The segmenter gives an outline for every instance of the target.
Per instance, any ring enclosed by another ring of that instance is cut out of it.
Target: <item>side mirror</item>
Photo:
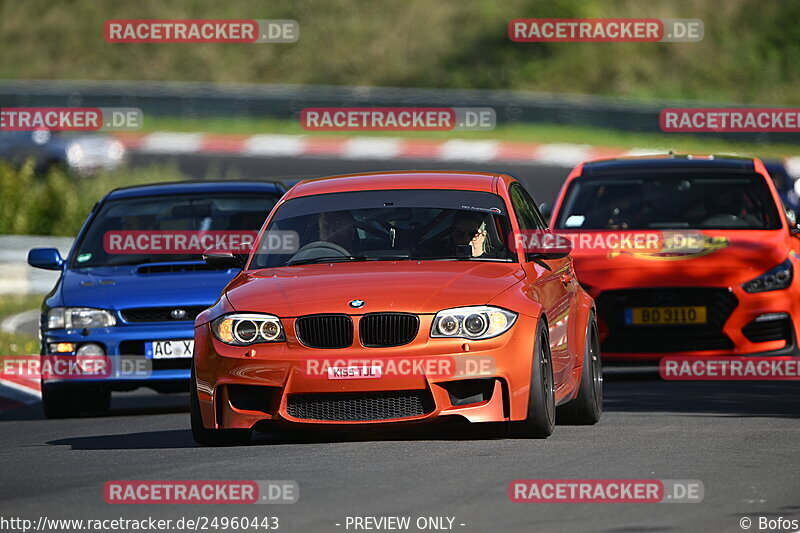
[[[548,222],[552,214],[552,206],[549,202],[544,202],[539,205],[539,209],[542,214]]]
[[[228,252],[207,252],[202,255],[203,261],[208,265],[213,267],[223,269],[236,268],[243,269],[245,261],[241,255]]]
[[[526,249],[526,260],[545,260],[560,259],[566,257],[572,252],[573,248],[572,242],[565,236],[560,234],[545,232],[533,246]]]
[[[60,256],[60,252],[55,248],[35,248],[28,251],[27,263],[33,267],[48,270],[62,270],[65,263],[64,259]]]

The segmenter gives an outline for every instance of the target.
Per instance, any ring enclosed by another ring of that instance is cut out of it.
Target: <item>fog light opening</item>
[[[105,356],[105,351],[103,347],[96,343],[84,343],[76,350],[76,362],[81,371],[88,374],[95,374],[98,370],[98,358]]]
[[[754,322],[759,322],[757,323],[765,322],[781,320],[785,319],[789,317],[788,313],[769,313],[760,315],[754,319]]]
[[[448,391],[451,406],[457,407],[478,404],[491,400],[494,389],[495,380],[493,377],[492,379],[476,379],[456,381],[439,384]]]

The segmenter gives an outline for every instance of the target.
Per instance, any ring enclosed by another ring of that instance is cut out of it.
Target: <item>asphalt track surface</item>
[[[592,427],[558,425],[550,438],[544,441],[507,439],[501,428],[482,429],[450,425],[387,433],[259,435],[251,446],[235,448],[197,448],[190,437],[186,395],[163,396],[129,393],[115,397],[110,414],[104,417],[44,421],[36,404],[0,415],[0,451],[3,481],[0,485],[0,516],[64,518],[172,518],[206,516],[278,516],[281,532],[347,532],[343,525],[347,516],[454,516],[455,531],[476,532],[598,531],[602,532],[741,531],[738,520],[747,515],[756,525],[759,517],[800,517],[799,434],[797,383],[759,382],[663,382],[653,375],[607,377],[603,419]],[[127,479],[213,479],[296,480],[300,490],[299,502],[289,505],[108,505],[102,499],[105,481]],[[510,503],[507,493],[508,483],[516,479],[599,479],[693,479],[703,481],[706,497],[699,503],[556,504]]]
[[[759,531],[759,517],[800,519],[800,405],[797,382],[662,382],[655,373],[615,372],[606,374],[604,414],[599,425],[588,427],[558,425],[552,437],[544,441],[509,439],[501,427],[439,426],[380,433],[364,432],[349,435],[283,432],[258,436],[251,446],[235,448],[198,448],[190,437],[186,394],[162,396],[140,391],[115,396],[110,413],[101,417],[43,421],[38,404],[0,414],[0,517],[101,519],[106,518],[255,517],[278,516],[281,532],[356,531],[344,528],[348,516],[397,516],[454,518],[454,532],[496,532],[597,531],[613,533],[691,531],[714,532],[741,531],[742,516],[752,519],[750,531]],[[260,506],[144,505],[107,505],[102,496],[106,480],[167,479],[296,480],[301,494],[296,504]],[[558,504],[511,503],[506,490],[514,479],[689,479],[703,481],[704,500],[698,503]],[[264,160],[232,162],[243,176],[317,175],[408,166],[373,162]],[[565,168],[519,167],[493,168],[519,176],[541,202],[554,193]],[[200,175],[206,162],[195,157],[179,163]],[[458,165],[462,169],[491,169],[483,166]]]

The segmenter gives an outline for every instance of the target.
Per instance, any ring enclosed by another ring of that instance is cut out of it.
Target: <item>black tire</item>
[[[82,406],[85,412],[98,414],[107,412],[109,410],[111,402],[111,390],[92,388],[83,392],[81,399]]]
[[[246,445],[250,443],[251,439],[251,429],[209,429],[204,426],[201,416],[194,372],[192,368],[190,382],[190,409],[191,427],[192,435],[196,443],[202,446],[227,446]]]
[[[544,320],[540,320],[536,331],[533,362],[532,362],[530,391],[527,416],[525,420],[511,423],[511,433],[513,437],[545,439],[552,434],[555,424],[555,389],[549,343],[549,336]]]
[[[599,337],[596,319],[592,312],[587,325],[586,344],[581,379],[577,396],[566,404],[558,408],[557,415],[560,422],[577,425],[594,425],[600,420],[602,414],[603,388],[602,365],[599,344]]]
[[[84,413],[98,414],[106,411],[110,408],[111,395],[110,391],[102,388],[87,386],[49,386],[42,384],[42,405],[45,417],[49,419],[76,417]]]
[[[80,408],[75,395],[70,393],[66,388],[55,388],[51,386],[47,386],[43,384],[41,392],[44,416],[49,419],[58,419],[78,416],[80,413]]]

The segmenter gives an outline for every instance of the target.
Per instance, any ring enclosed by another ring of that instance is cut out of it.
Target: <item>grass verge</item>
[[[129,168],[86,178],[68,175],[56,168],[44,176],[34,175],[32,163],[16,168],[0,163],[0,193],[3,199],[0,203],[0,234],[75,236],[93,205],[112,189],[127,186],[155,182],[180,180],[185,178],[176,167],[168,165],[158,165],[139,168]]]
[[[19,355],[30,355],[39,353],[39,342],[36,338],[23,335],[8,333],[4,331],[0,331],[0,356]],[[42,302],[43,296],[26,294],[27,295],[5,295],[0,301],[0,320],[3,320],[9,316],[18,313],[39,308]]]

